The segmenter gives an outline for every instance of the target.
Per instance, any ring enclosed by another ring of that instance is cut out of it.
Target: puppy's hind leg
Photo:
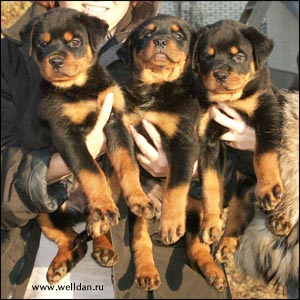
[[[152,250],[152,243],[149,235],[147,226],[147,222],[144,218],[140,217],[136,217],[134,225],[133,236],[133,244],[134,260],[136,272],[135,280],[140,288],[146,291],[150,291],[158,288],[161,282],[160,280],[160,276],[154,262]]]
[[[186,244],[186,255],[190,265],[193,269],[200,273],[204,276],[208,283],[215,287],[219,291],[223,291],[227,286],[227,281],[223,271],[217,264],[214,260],[209,245],[201,242],[199,237],[200,229],[201,219],[203,219],[203,205],[200,200],[193,199],[190,196],[188,200],[187,217]]]
[[[84,257],[87,251],[87,245],[85,241],[78,243],[76,247],[74,247],[74,242],[78,234],[71,227],[67,227],[64,229],[60,229],[55,226],[51,220],[48,214],[43,213],[38,216],[39,223],[42,230],[45,235],[51,240],[55,242],[58,246],[58,251],[55,257],[52,261],[48,269],[47,274],[47,281],[51,284],[56,284]]]

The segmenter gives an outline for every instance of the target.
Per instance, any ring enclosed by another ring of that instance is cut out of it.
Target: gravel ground
[[[259,281],[242,274],[235,265],[235,264],[232,258],[225,267],[229,284],[231,289],[232,299],[287,299],[287,297],[283,287],[276,288],[272,283],[268,284],[264,284],[263,282]]]

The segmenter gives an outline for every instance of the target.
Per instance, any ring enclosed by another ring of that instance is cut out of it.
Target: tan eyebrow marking
[[[238,53],[239,51],[239,50],[236,46],[232,46],[230,50],[231,54],[234,55]]]
[[[50,33],[47,33],[43,34],[42,38],[44,42],[49,43],[51,39],[51,34]]]
[[[171,27],[172,30],[176,32],[177,32],[181,29],[180,28],[177,24],[173,24]]]
[[[208,49],[208,54],[211,56],[213,56],[215,52],[214,48],[210,47]]]
[[[73,38],[73,34],[70,32],[68,31],[64,33],[64,39],[68,42],[70,42]]]
[[[155,25],[152,23],[148,25],[147,28],[149,31],[153,31],[155,29]]]

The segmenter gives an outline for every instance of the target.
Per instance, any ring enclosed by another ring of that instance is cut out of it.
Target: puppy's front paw
[[[139,270],[136,275],[135,281],[138,286],[142,289],[146,291],[151,291],[157,289],[161,283],[160,276],[157,270],[154,266],[145,266],[145,267]]]
[[[260,206],[263,211],[270,211],[274,209],[281,201],[281,200],[283,193],[283,187],[281,182],[279,183],[280,182],[273,184],[272,183],[268,184],[262,184],[258,183],[257,192],[258,201],[258,205]]]
[[[200,233],[202,240],[205,244],[211,244],[215,242],[219,241],[223,233],[223,223],[224,223],[222,219],[216,216],[212,216],[204,218],[202,225],[201,223],[201,228]]]
[[[215,255],[217,260],[221,263],[223,263],[227,261],[233,257],[235,253],[238,246],[238,238],[234,237],[223,237],[220,242],[217,248],[216,255]]]
[[[271,233],[275,235],[284,236],[288,236],[291,231],[293,227],[293,224],[288,220],[287,219],[286,215],[277,216],[275,215],[268,215],[266,219],[266,226]]]
[[[114,265],[118,262],[118,256],[116,252],[112,249],[108,249],[103,247],[104,248],[98,248],[93,250],[92,256],[94,259],[100,266],[105,267],[110,267]]]
[[[210,268],[207,268],[207,271],[205,275],[206,277],[207,282],[213,286],[219,291],[224,291],[227,286],[227,282],[225,276],[223,272],[220,268],[217,268],[213,265],[212,264]]]
[[[87,219],[87,230],[88,234],[92,237],[98,236],[104,234],[108,232],[111,226],[115,226],[119,223],[120,217],[119,211],[117,207],[115,206],[108,209],[106,210],[97,208],[91,211]]]
[[[163,243],[167,245],[172,244],[173,244],[179,240],[185,233],[185,216],[184,214],[181,216],[176,216],[176,219],[170,217],[172,216],[162,215],[160,222],[160,227],[161,239]]]
[[[127,204],[129,208],[135,215],[139,217],[143,217],[148,220],[153,219],[155,216],[155,209],[153,201],[150,200],[145,194],[141,192],[142,193],[135,193],[129,197],[127,199]]]

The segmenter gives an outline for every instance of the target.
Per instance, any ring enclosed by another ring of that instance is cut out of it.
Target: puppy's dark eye
[[[174,33],[174,37],[178,40],[182,40],[183,38],[183,34],[179,32],[175,32],[177,33]]]
[[[78,48],[81,44],[81,40],[77,38],[74,38],[68,45],[72,48]]]
[[[38,47],[42,48],[46,48],[48,45],[48,43],[42,40],[39,40],[37,44]]]
[[[246,55],[242,53],[239,53],[233,56],[233,60],[238,63],[240,62],[244,62],[246,59]]]
[[[152,36],[152,32],[148,31],[146,31],[143,35],[144,38],[150,38]]]
[[[201,60],[210,61],[213,57],[213,56],[208,54],[204,54],[201,56]]]

